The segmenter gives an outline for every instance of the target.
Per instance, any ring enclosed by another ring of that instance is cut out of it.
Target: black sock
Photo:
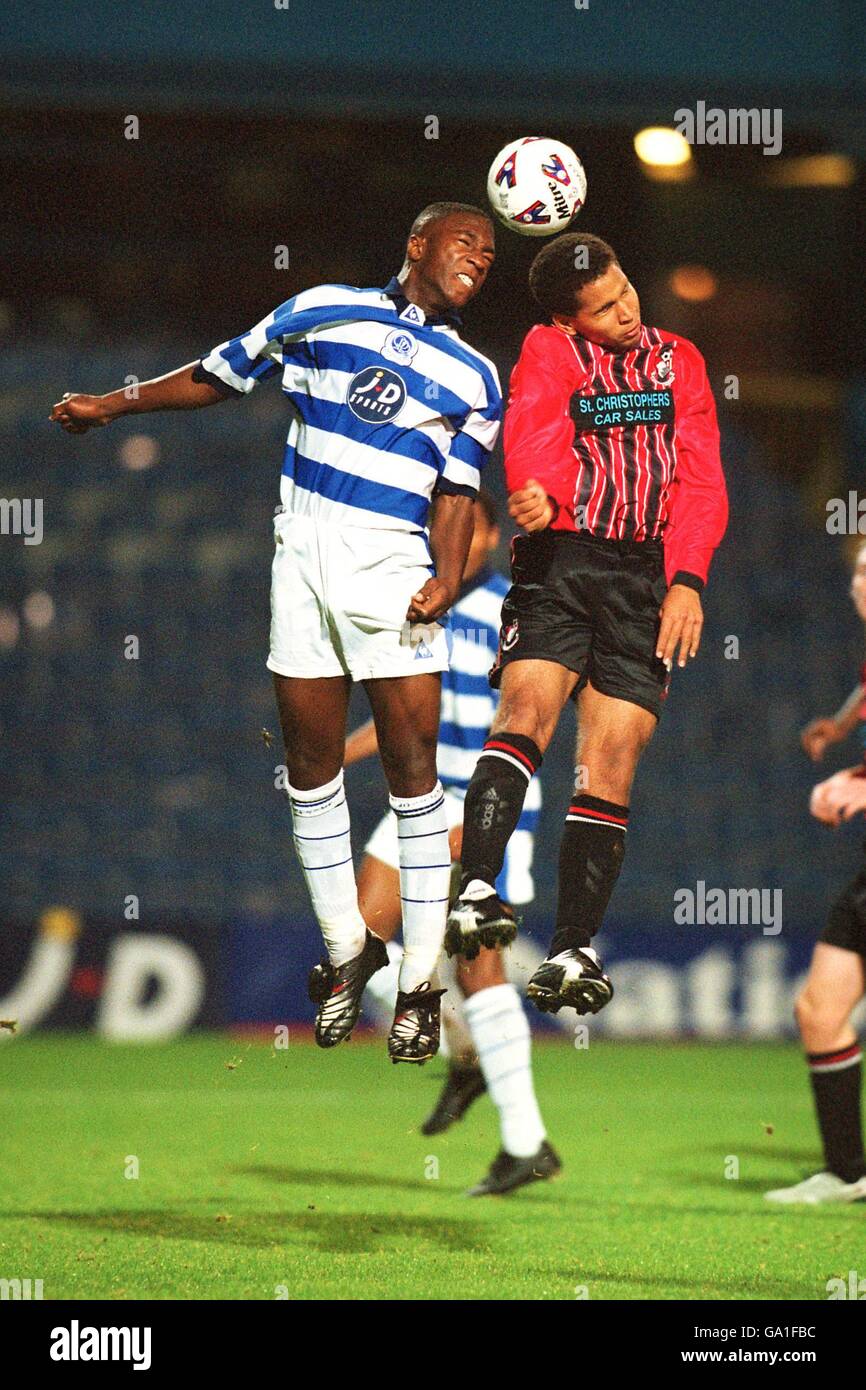
[[[531,777],[541,765],[543,755],[533,740],[523,735],[503,732],[487,738],[474,772],[465,799],[461,861],[462,865],[461,891],[471,879],[478,879],[493,885],[502,870],[507,843],[517,826]]]
[[[622,865],[629,808],[594,796],[576,792],[570,804],[560,848],[558,901],[554,936],[549,952],[551,957],[566,949],[575,949],[590,945],[593,936],[599,928]]]
[[[855,1042],[848,1046],[829,1053],[807,1054],[808,1063],[827,1169],[850,1184],[866,1175],[861,1116],[861,1052],[859,1043]]]

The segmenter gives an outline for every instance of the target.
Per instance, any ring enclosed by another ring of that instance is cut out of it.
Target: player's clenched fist
[[[73,433],[83,433],[92,427],[105,426],[113,417],[104,397],[80,393],[65,393],[61,400],[55,404],[49,417],[51,421],[59,423],[64,430]]]
[[[432,622],[444,614],[451,607],[455,596],[447,584],[440,577],[427,580],[420,590],[414,595],[407,611],[407,619],[411,622]]]
[[[516,523],[529,532],[545,529],[553,519],[554,507],[544,488],[534,480],[529,480],[523,488],[510,494],[508,504],[509,513]]]

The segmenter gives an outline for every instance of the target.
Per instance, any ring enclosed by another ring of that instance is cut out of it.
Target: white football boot
[[[848,1183],[836,1175],[825,1171],[816,1174],[792,1186],[768,1191],[765,1195],[766,1200],[779,1204],[794,1205],[817,1205],[842,1202],[848,1203],[866,1199],[866,1176],[853,1183]]]

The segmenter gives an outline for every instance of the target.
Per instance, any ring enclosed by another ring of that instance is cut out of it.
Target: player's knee
[[[640,749],[611,736],[602,738],[582,747],[579,754],[579,762],[589,768],[588,786],[583,788],[592,794],[594,788],[599,789],[596,794],[608,796],[612,800],[627,802],[640,753]]]
[[[552,728],[534,702],[528,697],[521,696],[512,700],[502,711],[491,731],[494,736],[520,735],[531,739],[543,753],[552,736]]]
[[[436,765],[436,742],[418,738],[400,748],[390,750],[387,756],[382,752],[382,763],[390,790],[394,796],[420,796],[433,789],[438,775]]]
[[[801,1033],[828,1033],[835,1034],[844,1024],[847,1018],[848,1012],[844,1006],[840,1006],[829,991],[825,991],[806,985],[796,998],[794,1009],[795,1017]]]
[[[338,774],[342,766],[342,755],[336,748],[323,750],[319,747],[313,751],[306,751],[295,748],[286,752],[286,763],[289,784],[298,789],[310,790],[331,782]]]

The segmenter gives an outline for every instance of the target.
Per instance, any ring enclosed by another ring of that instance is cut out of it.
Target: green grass
[[[499,1144],[494,1110],[485,1096],[449,1134],[426,1140],[416,1128],[436,1097],[443,1064],[417,1070],[389,1066],[382,1041],[356,1040],[328,1055],[294,1039],[285,1051],[211,1034],[156,1047],[108,1045],[91,1037],[22,1037],[0,1047],[4,1124],[0,1190],[0,1276],[43,1278],[45,1298],[273,1299],[281,1285],[292,1299],[574,1299],[583,1285],[591,1299],[823,1299],[827,1279],[863,1267],[864,1209],[774,1210],[763,1203],[762,1192],[820,1167],[807,1078],[795,1046],[627,1044],[597,1041],[581,1052],[558,1040],[535,1047],[537,1088],[549,1131],[566,1164],[562,1177],[505,1199],[468,1200],[463,1191],[483,1173]],[[739,1179],[724,1177],[728,1155],[739,1159]],[[124,1177],[128,1156],[138,1157],[140,1177]]]

